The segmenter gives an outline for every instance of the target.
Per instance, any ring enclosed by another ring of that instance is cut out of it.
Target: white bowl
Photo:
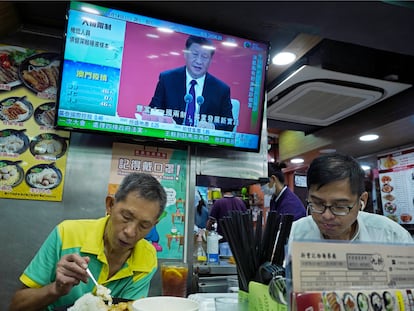
[[[198,302],[185,298],[176,297],[168,296],[156,296],[144,298],[134,301],[132,305],[133,311],[193,311],[199,311],[199,306]]]

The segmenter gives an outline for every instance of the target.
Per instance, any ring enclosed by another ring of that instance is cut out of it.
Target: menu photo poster
[[[378,156],[378,172],[382,206],[384,215],[403,225],[413,225],[414,223],[413,217],[414,213],[414,147],[401,150],[391,153]]]
[[[108,188],[108,194],[114,196],[123,178],[127,175],[134,172],[148,173],[154,176],[161,184],[164,188],[167,194],[167,202],[165,210],[158,223],[145,238],[152,243],[156,250],[158,258],[167,259],[183,259],[183,255],[185,240],[185,221],[187,212],[185,203],[186,193],[186,172],[187,152],[183,150],[178,150],[148,146],[123,143],[113,143],[110,177]]]
[[[53,128],[60,60],[60,54],[8,45],[0,45],[0,198],[52,201],[62,201],[67,153],[69,146],[70,133],[66,131],[58,131]]]

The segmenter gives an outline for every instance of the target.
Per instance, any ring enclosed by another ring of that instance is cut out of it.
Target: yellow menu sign
[[[62,201],[66,162],[70,133],[65,131],[58,131],[53,128],[58,77],[59,77],[59,54],[33,50],[15,46],[0,45],[0,198],[57,201]]]

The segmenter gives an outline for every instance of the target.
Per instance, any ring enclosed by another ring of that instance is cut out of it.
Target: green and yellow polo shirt
[[[115,275],[108,279],[109,267],[104,251],[103,237],[105,226],[109,216],[94,220],[67,220],[62,222],[52,231],[28,266],[20,277],[21,282],[32,288],[39,288],[55,281],[56,264],[63,255],[74,253],[90,257],[89,268],[99,283],[110,289],[113,297],[135,300],[147,296],[151,280],[157,269],[157,258],[155,248],[147,241],[143,239],[138,242],[124,265]],[[72,305],[77,299],[86,293],[95,291],[95,287],[92,281],[85,283],[81,282],[71,290],[69,294],[62,297],[53,304],[48,306],[48,310],[52,310],[56,307]]]

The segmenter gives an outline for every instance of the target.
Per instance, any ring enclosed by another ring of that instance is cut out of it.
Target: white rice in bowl
[[[77,300],[73,306],[67,309],[67,311],[107,311],[108,309],[107,305],[104,302],[101,297],[98,297],[90,293],[87,293]]]

